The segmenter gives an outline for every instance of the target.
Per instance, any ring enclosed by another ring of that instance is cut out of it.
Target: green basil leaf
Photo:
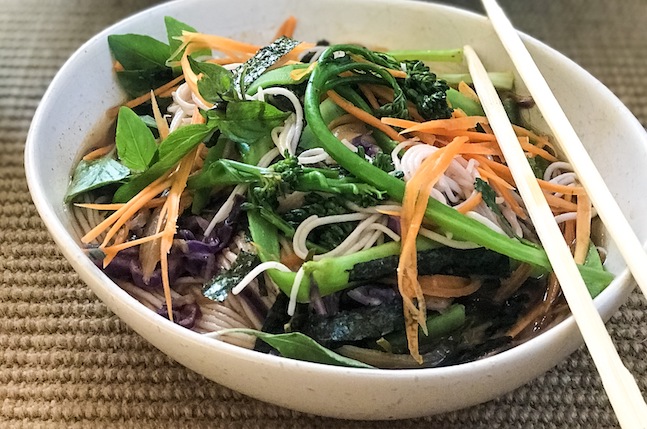
[[[188,59],[193,72],[202,75],[198,81],[198,90],[203,98],[208,101],[214,103],[222,101],[235,101],[237,98],[232,86],[232,74],[221,65],[196,61],[190,57]]]
[[[213,132],[213,128],[205,124],[195,124],[182,127],[174,131],[159,145],[158,150],[159,158],[145,171],[117,189],[113,197],[113,202],[126,202],[151,183],[171,168],[175,166],[185,155],[202,142]]]
[[[112,35],[108,36],[108,43],[111,51],[115,59],[122,65],[125,70],[145,70],[161,68],[167,69],[166,62],[170,54],[170,46],[147,35],[129,34],[122,35]]]
[[[121,86],[131,98],[141,95],[170,81],[173,77],[173,70],[165,65],[170,53],[170,47],[164,43],[148,36],[133,34],[125,34],[123,35],[109,35],[108,40],[110,49],[115,59],[120,63],[124,70],[117,71],[116,75]]]
[[[160,68],[155,69],[141,70],[122,70],[115,73],[120,86],[131,98],[135,98],[163,85],[169,82],[173,77],[173,71],[169,68],[164,69]]]
[[[94,160],[86,161],[82,160],[76,167],[70,184],[63,200],[67,203],[71,202],[75,197],[83,193],[111,184],[116,183],[124,179],[130,174],[130,170],[119,162],[109,157],[105,157]]]
[[[207,112],[209,122],[218,127],[223,135],[236,143],[242,158],[245,163],[256,165],[262,156],[274,146],[271,136],[272,129],[283,124],[289,113],[282,111],[267,103],[255,100],[229,102],[225,111],[211,110]]]
[[[214,120],[222,133],[231,140],[238,143],[251,144],[260,139],[270,134],[272,129],[283,124],[290,114],[280,110],[270,104],[255,100],[243,101],[231,102],[227,104],[226,112],[211,110],[207,112],[210,119]]]
[[[122,106],[119,110],[116,129],[116,144],[118,156],[122,163],[132,171],[138,173],[142,172],[147,169],[157,150],[157,145],[154,137],[151,131],[144,121],[132,110],[128,107]]]
[[[180,37],[184,31],[189,32],[198,32],[195,28],[174,18],[169,16],[165,16],[165,23],[167,34],[170,50],[168,61],[171,62],[180,60],[183,52],[178,50],[183,43],[177,38]],[[207,49],[197,51],[192,54],[193,57],[197,57],[205,55],[210,55],[211,51]]]
[[[220,331],[220,334],[227,333],[241,333],[253,335],[275,348],[284,357],[305,361],[340,366],[362,368],[374,368],[362,362],[342,356],[322,346],[304,334],[297,332],[282,334],[272,334],[252,329],[229,329]]]

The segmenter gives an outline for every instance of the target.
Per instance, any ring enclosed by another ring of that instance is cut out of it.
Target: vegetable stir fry
[[[264,47],[200,32],[167,16],[168,43],[135,34],[109,36],[116,77],[130,101],[107,112],[115,118],[115,129],[104,142],[86,150],[74,172],[66,197],[76,221],[75,228],[89,255],[107,275],[153,311],[187,328],[259,351],[322,363],[363,367],[410,368],[449,365],[473,360],[510,348],[560,321],[568,311],[548,261],[467,74],[459,72],[445,75],[432,72],[434,64],[462,62],[461,50],[381,51],[358,45],[301,42],[293,37],[297,21],[290,16],[280,27],[274,40]],[[508,109],[517,134],[593,297],[611,281],[590,232],[595,213],[569,164],[560,160],[549,139],[524,125],[523,112],[533,101],[514,94],[512,75],[502,71],[491,75]]]

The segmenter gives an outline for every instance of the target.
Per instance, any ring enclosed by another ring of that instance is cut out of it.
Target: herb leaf
[[[117,72],[117,77],[124,90],[131,96],[138,96],[150,89],[155,88],[169,81],[173,75],[172,69],[166,66],[166,62],[170,54],[170,46],[149,36],[134,34],[125,34],[121,35],[110,35],[107,42],[115,59],[125,69]]]
[[[130,173],[129,169],[117,161],[109,157],[104,157],[96,160],[88,161],[81,160],[75,169],[72,180],[65,195],[64,200],[67,204],[77,196],[85,192],[118,182],[127,177]]]
[[[144,70],[158,68],[166,68],[166,61],[169,55],[170,49],[168,45],[149,36],[136,34],[125,34],[121,35],[112,35],[108,36],[108,40],[109,46],[114,57],[126,70]]]
[[[207,112],[209,123],[219,128],[223,135],[236,143],[244,162],[255,164],[273,145],[271,138],[271,129],[283,124],[289,113],[282,111],[267,103],[255,100],[233,101],[228,103],[225,111],[211,110]]]
[[[239,101],[228,103],[224,116],[222,112],[213,110],[208,112],[209,118],[216,121],[218,127],[223,134],[234,142],[241,144],[251,144],[263,137],[269,135],[272,129],[283,124],[289,114],[280,110],[268,103],[255,100]]]
[[[203,98],[208,101],[214,103],[222,101],[235,101],[237,97],[232,87],[232,74],[222,66],[215,64],[195,61],[192,57],[187,58],[194,73],[202,75],[198,82],[198,90]]]
[[[304,334],[297,332],[282,334],[272,334],[250,329],[230,329],[221,331],[220,334],[235,333],[241,333],[253,335],[267,343],[273,347],[284,357],[305,361],[339,366],[363,368],[373,368],[373,367],[353,359],[347,358],[336,353],[322,346]]]
[[[213,130],[210,126],[203,124],[192,124],[180,128],[171,133],[160,145],[158,149],[159,159],[141,174],[120,187],[115,193],[113,197],[113,202],[125,202],[129,200],[148,185],[176,164],[189,152],[208,137]]]
[[[127,107],[123,106],[119,110],[116,131],[116,144],[118,156],[122,163],[132,171],[138,173],[147,169],[157,150],[157,146],[154,136],[146,124],[134,111]]]

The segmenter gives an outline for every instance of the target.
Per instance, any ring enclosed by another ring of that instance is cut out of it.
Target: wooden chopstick
[[[502,9],[495,0],[481,0],[498,36],[547,123],[559,147],[573,168],[579,180],[588,193],[592,203],[605,226],[609,236],[613,239],[643,294],[647,297],[647,254],[632,229],[595,166],[575,131],[521,39]]]
[[[571,253],[553,216],[549,206],[521,147],[501,101],[484,67],[475,51],[469,46],[465,46],[464,53],[478,96],[523,200],[553,269],[560,283],[564,295],[600,375],[604,386],[615,412],[623,428],[646,428],[647,406],[633,376],[624,366],[587,289]]]

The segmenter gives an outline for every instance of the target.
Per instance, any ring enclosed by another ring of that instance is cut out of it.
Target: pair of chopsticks
[[[600,375],[605,389],[618,420],[623,428],[647,428],[647,406],[633,376],[624,366],[586,287],[571,253],[554,218],[510,123],[498,95],[474,49],[466,45],[464,52],[476,90],[520,193],[561,286],[564,295]],[[552,132],[560,148],[573,168],[609,234],[615,242],[643,293],[647,296],[647,257],[640,243],[583,146],[580,140],[520,38],[496,0],[482,0],[491,23]]]

